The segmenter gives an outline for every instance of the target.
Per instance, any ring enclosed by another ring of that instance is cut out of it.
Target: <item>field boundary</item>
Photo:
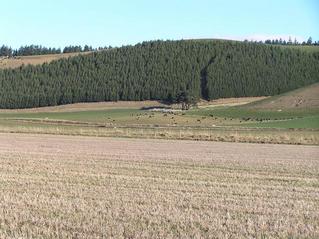
[[[57,125],[48,124],[46,125],[36,125],[38,126],[28,125],[25,126],[21,125],[12,127],[8,126],[0,126],[0,133],[24,133],[39,134],[62,135],[85,136],[108,137],[131,138],[187,140],[225,142],[259,143],[280,144],[315,145],[319,145],[319,130],[307,129],[309,130],[289,129],[276,129],[268,128],[264,130],[261,130],[257,128],[246,128],[216,127],[212,128],[196,127],[180,127],[176,126],[166,127],[162,126],[158,127],[128,126],[108,126],[76,125]]]

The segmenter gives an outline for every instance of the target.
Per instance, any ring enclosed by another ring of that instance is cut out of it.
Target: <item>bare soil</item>
[[[319,238],[319,146],[303,146],[186,141],[133,139],[12,134],[0,134],[0,238],[241,238]]]
[[[244,105],[250,103],[268,98],[269,97],[263,96],[259,96],[261,97],[248,97],[230,98],[222,98],[214,100],[208,101],[202,101],[199,103],[199,107],[202,108],[212,107],[223,106],[229,106]]]

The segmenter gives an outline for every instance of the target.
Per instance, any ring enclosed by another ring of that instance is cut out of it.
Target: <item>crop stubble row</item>
[[[315,238],[319,236],[319,148],[315,146],[269,145],[188,141],[122,139],[86,137],[12,134],[0,134],[0,237],[14,238],[19,237],[31,238],[37,236],[49,238],[99,238],[103,237],[126,238],[174,237],[193,238],[237,237],[241,238],[266,236],[271,237],[282,237],[295,236]]]

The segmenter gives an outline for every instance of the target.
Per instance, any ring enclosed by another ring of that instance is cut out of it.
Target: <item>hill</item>
[[[236,97],[269,96],[286,92],[319,81],[319,53],[284,47],[260,44],[219,40],[206,40],[202,41],[194,40],[181,41],[159,41],[145,42],[132,46],[127,46],[110,50],[53,61],[48,64],[21,67],[16,69],[6,69],[0,70],[0,108],[25,108],[51,106],[82,102],[116,101],[121,100],[127,101],[161,100],[173,103],[180,101],[192,101],[201,98],[207,100]]]
[[[17,68],[22,66],[31,65],[40,65],[45,63],[49,63],[56,60],[72,57],[77,56],[81,54],[88,54],[92,52],[73,52],[75,53],[70,53],[52,54],[42,55],[24,56],[20,56],[9,58],[4,57],[0,57],[0,69],[13,68]]]
[[[276,110],[289,109],[302,109],[319,108],[319,82],[306,87],[303,87],[299,89],[282,94],[254,102],[244,106],[245,108],[254,109]]]

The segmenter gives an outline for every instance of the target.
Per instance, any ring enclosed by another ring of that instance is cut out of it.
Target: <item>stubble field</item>
[[[319,238],[319,146],[253,144],[189,141],[106,138],[70,136],[9,134],[0,134],[0,238],[288,238]]]

